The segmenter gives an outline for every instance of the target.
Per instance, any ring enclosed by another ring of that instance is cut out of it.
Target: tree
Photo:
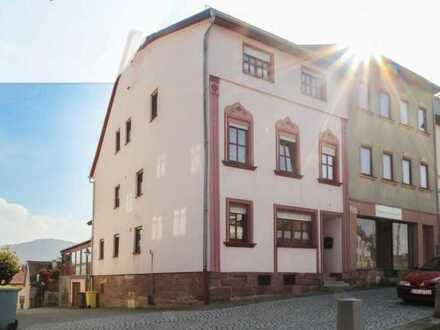
[[[6,285],[10,283],[15,274],[17,274],[20,270],[20,265],[18,257],[12,252],[9,249],[3,248],[0,251],[0,285]]]

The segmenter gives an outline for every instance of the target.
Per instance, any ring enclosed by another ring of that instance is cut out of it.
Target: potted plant
[[[0,329],[12,330],[17,328],[16,313],[18,291],[21,289],[9,285],[12,279],[20,270],[20,266],[18,258],[15,254],[8,249],[0,249],[0,325]]]

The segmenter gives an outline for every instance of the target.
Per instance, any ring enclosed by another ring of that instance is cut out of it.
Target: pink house
[[[347,197],[345,144],[347,113],[347,99],[343,90],[344,78],[332,65],[316,53],[215,10],[208,9],[147,37],[130,64],[116,80],[90,175],[94,184],[93,254],[92,269],[95,289],[99,290],[101,305],[137,307],[153,303],[162,304],[191,303],[266,294],[298,294],[319,288],[324,277],[343,273],[342,251],[346,248],[344,202]]]

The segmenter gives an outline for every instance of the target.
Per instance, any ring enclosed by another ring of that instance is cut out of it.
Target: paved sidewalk
[[[117,310],[108,309],[88,310],[84,311],[78,310],[54,309],[32,310],[19,313],[20,329],[74,330],[91,329],[128,329],[132,330],[155,329],[294,329],[298,330],[335,329],[336,309],[336,299],[342,297],[355,297],[363,300],[362,315],[366,329],[376,330],[392,328],[406,323],[431,316],[433,311],[431,306],[403,304],[397,297],[394,288],[353,291],[343,294],[320,295],[226,307],[214,306],[207,309],[203,308],[179,311]]]

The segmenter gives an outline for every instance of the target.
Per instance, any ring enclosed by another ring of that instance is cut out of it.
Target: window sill
[[[377,180],[377,177],[370,175],[366,174],[362,174],[361,172],[360,177],[362,178],[374,181]]]
[[[143,196],[143,193],[142,193],[138,195],[137,194],[135,198],[137,198],[135,199],[139,198]]]
[[[255,171],[257,167],[252,165],[240,163],[238,162],[226,160],[223,160],[222,163],[226,166],[238,168],[248,170]]]
[[[318,182],[324,184],[336,186],[340,186],[343,184],[340,182],[338,182],[334,180],[331,180],[323,178],[318,178]]]
[[[230,247],[236,247],[251,248],[255,247],[256,243],[248,242],[239,242],[225,241],[224,244],[225,246]]]
[[[404,183],[403,183],[400,185],[404,188],[413,190],[417,188],[415,185]]]
[[[384,115],[379,114],[379,118],[380,118],[391,123],[394,123],[394,120],[390,117],[382,116]]]
[[[140,255],[141,253],[141,251],[137,251],[132,253],[134,254],[132,255]]]
[[[275,175],[279,176],[288,177],[292,178],[299,179],[303,178],[303,175],[298,174],[291,172],[280,170],[274,170]]]
[[[405,129],[406,129],[410,130],[414,128],[408,124],[407,124],[400,122],[399,121],[399,126]]]
[[[419,191],[424,192],[431,193],[432,191],[433,190],[429,188],[425,188],[419,187]]]
[[[290,248],[307,249],[316,249],[316,247],[312,245],[308,244],[290,243],[277,242],[277,247],[286,248]]]
[[[253,75],[244,71],[242,71],[244,75],[252,77],[258,80],[261,80],[266,82],[273,83],[275,82],[274,79],[275,78],[269,77],[269,79],[260,78],[260,77]]]
[[[399,182],[395,181],[396,180],[383,178],[380,180],[384,183],[396,186],[397,184],[398,186]]]

